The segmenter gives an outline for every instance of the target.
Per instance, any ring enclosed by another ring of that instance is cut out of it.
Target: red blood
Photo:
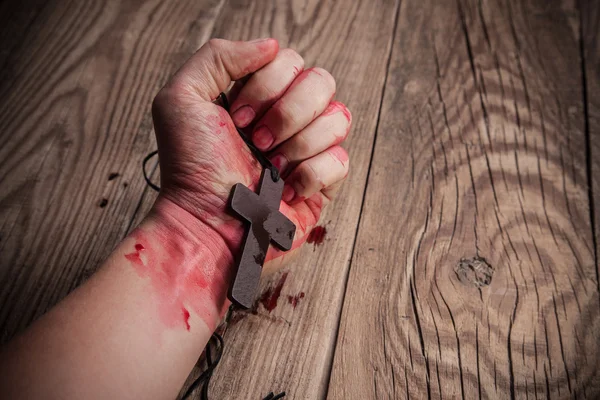
[[[297,228],[293,243],[291,248],[288,252],[284,252],[272,246],[269,249],[265,261],[269,261],[274,259],[283,257],[300,247],[306,242],[309,235],[309,230],[318,222],[323,206],[323,196],[318,193],[308,198],[297,204],[293,205],[293,207],[282,201],[280,204],[280,211],[291,219],[295,223]]]
[[[138,243],[135,246],[135,252],[127,254],[125,254],[125,258],[132,262],[133,263],[139,265],[143,265],[143,261],[142,261],[140,256],[140,252],[145,249],[143,245],[142,245]]]
[[[189,329],[188,314],[193,312],[206,322],[210,329],[214,329],[217,319],[227,308],[225,288],[231,277],[229,267],[233,262],[233,257],[223,240],[215,234],[214,230],[200,223],[190,214],[178,208],[171,208],[162,204],[157,206],[157,212],[162,213],[161,208],[170,210],[169,214],[176,217],[167,221],[171,226],[157,228],[150,232],[139,229],[131,233],[136,242],[144,248],[142,258],[139,250],[125,256],[139,276],[148,282],[148,288],[151,292],[150,303],[156,307],[158,315],[166,327]],[[178,239],[184,235],[184,223],[187,229],[194,229],[196,236],[204,238],[202,243]]]
[[[292,83],[287,90],[288,92],[292,90],[292,88],[293,88],[302,82],[307,78],[308,78],[311,73],[314,73],[318,75],[321,75],[318,71],[313,68],[310,68],[305,70],[300,74],[295,79]]]
[[[316,226],[310,233],[307,240],[308,243],[314,243],[315,246],[322,244],[325,238],[327,231],[325,227],[320,226]]]
[[[182,309],[183,313],[184,321],[186,325],[187,330],[190,331],[190,326],[189,322],[190,314],[188,310],[184,307]]]
[[[282,257],[292,251],[302,246],[306,241],[308,235],[304,235],[304,236],[297,238],[293,241],[292,246],[288,252],[284,252],[272,246],[269,249],[265,258],[265,262],[267,262],[277,258]]]
[[[347,152],[341,147],[339,146],[334,146],[329,149],[328,152],[338,159],[342,165],[346,165],[344,164],[349,160]]]
[[[351,122],[351,115],[349,111],[346,106],[342,103],[338,101],[331,101],[328,106],[322,114],[324,116],[330,115],[334,114],[338,112],[342,112],[348,122]]]
[[[143,264],[141,259],[139,253],[135,252],[136,253],[130,253],[125,255],[125,258],[134,263],[139,265]]]
[[[199,159],[198,171],[210,171],[215,175],[212,181],[204,180],[197,182],[198,187],[193,188],[203,193],[202,199],[203,207],[196,207],[194,212],[196,218],[209,223],[226,241],[230,249],[236,250],[240,247],[243,237],[243,226],[241,221],[229,215],[227,211],[227,202],[223,200],[221,190],[223,184],[233,186],[236,182],[241,182],[252,190],[256,188],[262,170],[259,163],[242,140],[226,110],[219,106],[216,113],[204,116],[204,127],[212,135],[206,135],[206,141],[203,145],[205,153],[211,156]]]
[[[288,301],[292,306],[294,309],[298,305],[299,301],[305,297],[305,293],[304,292],[300,292],[300,293],[294,296],[288,295]]]
[[[259,301],[269,313],[276,308],[279,297],[280,297],[283,286],[284,285],[288,275],[286,271],[281,277],[275,287],[270,287],[266,289],[260,297]]]
[[[298,72],[299,74],[301,70],[296,66],[294,66],[294,75],[298,75]]]

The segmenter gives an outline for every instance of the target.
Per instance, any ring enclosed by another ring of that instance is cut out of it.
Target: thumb
[[[206,101],[210,101],[214,99],[222,92],[228,88],[232,80],[237,80],[259,69],[274,59],[277,54],[279,47],[277,39],[265,38],[246,42],[242,41],[230,41],[222,39],[211,39],[198,50],[177,72],[169,85],[186,87]]]

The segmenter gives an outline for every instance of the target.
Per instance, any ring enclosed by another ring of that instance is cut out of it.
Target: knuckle
[[[289,127],[298,126],[302,122],[299,116],[302,115],[302,110],[299,110],[297,105],[291,101],[286,101],[283,97],[273,105],[272,108],[279,116],[280,120],[283,121],[285,126]]]
[[[258,100],[266,102],[272,101],[276,101],[281,94],[281,88],[273,81],[269,79],[265,79],[264,80],[265,76],[261,76],[259,80],[257,75],[256,78],[252,83],[252,96]]]
[[[168,85],[164,87],[157,93],[152,102],[151,109],[151,113],[154,121],[159,121],[164,122],[177,120],[177,115],[188,109],[190,105],[193,101],[194,95],[189,87],[182,81],[173,80]]]
[[[223,39],[215,38],[211,38],[205,45],[206,47],[212,51],[217,52],[224,47],[224,43],[227,42]]]
[[[212,62],[217,70],[224,70],[224,65],[223,67],[224,62],[223,58],[226,58],[224,49],[227,41],[223,39],[212,38],[205,45],[209,51],[210,56],[209,58]]]
[[[317,73],[321,76],[323,81],[328,88],[333,92],[335,92],[336,88],[336,83],[334,78],[328,71],[324,69],[319,67],[315,67],[313,71]]]
[[[335,170],[336,178],[343,178],[348,174],[349,170],[349,156],[346,150],[339,146],[335,146],[329,150],[329,153],[335,161]]]
[[[174,79],[166,86],[161,89],[155,97],[153,102],[153,106],[160,107],[167,105],[171,105],[180,101],[189,92],[188,88],[184,82],[180,80]]]
[[[346,116],[343,120],[339,118],[335,120],[335,125],[332,132],[334,139],[333,144],[337,145],[346,140],[349,135],[351,127],[351,121]]]
[[[294,153],[298,155],[299,158],[304,158],[311,154],[312,150],[311,144],[303,134],[298,134],[293,137],[293,143]]]
[[[318,174],[313,167],[309,162],[302,162],[297,168],[298,173],[299,175],[299,179],[302,185],[307,189],[313,186],[319,182]]]
[[[295,65],[303,67],[304,65],[304,61],[303,57],[294,50],[290,48],[287,48],[280,50],[280,55],[288,59]]]

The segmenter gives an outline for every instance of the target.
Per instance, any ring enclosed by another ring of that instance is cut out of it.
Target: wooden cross
[[[238,266],[236,275],[229,291],[229,299],[234,303],[243,308],[250,308],[253,304],[266,254],[271,241],[285,252],[291,248],[296,228],[293,222],[281,213],[279,209],[284,183],[281,177],[274,182],[270,169],[264,169],[261,177],[259,192],[255,193],[241,183],[234,185],[231,198],[231,208],[241,217],[250,223],[246,230],[246,235],[241,254],[238,259]]]

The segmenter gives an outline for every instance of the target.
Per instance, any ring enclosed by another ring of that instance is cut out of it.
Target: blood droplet
[[[344,117],[346,118],[348,122],[351,122],[352,118],[352,117],[349,111],[346,106],[342,103],[338,101],[332,101],[324,111],[322,114],[324,116],[330,115],[339,112],[343,113]]]
[[[305,297],[305,293],[303,292],[301,292],[294,296],[288,295],[288,301],[292,306],[294,309],[298,305],[299,301]]]
[[[316,246],[322,244],[325,238],[327,231],[325,227],[319,226],[315,226],[312,230],[309,235],[307,241],[308,243],[312,243]]]
[[[184,307],[182,308],[184,319],[184,321],[186,325],[187,330],[190,331],[190,326],[189,322],[190,314],[188,310]]]
[[[280,297],[283,286],[284,285],[288,275],[287,271],[286,273],[282,274],[278,282],[275,287],[270,287],[264,291],[259,300],[259,301],[269,313],[276,308],[279,297]]]

